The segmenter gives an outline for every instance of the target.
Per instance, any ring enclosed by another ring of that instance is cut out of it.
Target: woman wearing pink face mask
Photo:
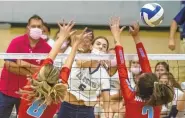
[[[138,58],[137,57],[133,57],[135,58],[129,61],[129,66],[128,73],[130,84],[133,89],[135,88],[135,84],[137,80],[136,79],[137,76],[141,74],[141,69]]]

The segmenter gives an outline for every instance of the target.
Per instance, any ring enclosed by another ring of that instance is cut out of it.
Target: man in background
[[[41,63],[41,61],[40,60],[32,59],[33,60],[27,59],[22,60],[16,59],[5,59],[5,61],[4,65],[0,79],[0,118],[9,118],[11,114],[13,107],[15,106],[16,108],[17,114],[20,102],[20,97],[16,92],[21,88],[25,86],[27,82],[27,75],[33,74],[37,71],[38,67]],[[41,37],[43,29],[43,22],[42,18],[37,15],[33,15],[28,21],[27,28],[27,33],[17,37],[13,39],[9,45],[7,50],[6,53],[49,53],[51,49],[51,48]]]

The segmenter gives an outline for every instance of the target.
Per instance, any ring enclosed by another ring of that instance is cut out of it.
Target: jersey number
[[[39,118],[43,113],[47,106],[43,104],[42,106],[39,101],[34,101],[36,102],[33,102],[31,106],[28,108],[27,113],[28,114],[31,116]]]
[[[148,118],[153,118],[154,116],[154,111],[152,106],[144,106],[142,109],[142,115],[144,115],[148,114]]]
[[[86,85],[82,84],[80,84],[78,88],[80,89],[78,90],[84,91],[84,90],[86,87]]]

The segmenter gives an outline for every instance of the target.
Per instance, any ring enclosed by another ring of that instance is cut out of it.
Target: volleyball
[[[157,26],[161,24],[164,18],[164,10],[160,4],[156,3],[150,3],[146,4],[141,8],[140,15],[142,22],[147,25],[151,27],[153,27]]]

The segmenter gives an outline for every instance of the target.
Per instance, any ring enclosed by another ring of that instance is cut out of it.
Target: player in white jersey
[[[62,103],[59,114],[59,117],[64,118],[68,117],[83,118],[94,118],[94,105],[96,104],[97,98],[96,91],[101,91],[103,97],[103,101],[106,101],[103,107],[106,113],[105,116],[108,117],[109,109],[109,102],[110,92],[110,82],[109,80],[110,78],[104,67],[102,67],[101,61],[97,60],[93,60],[89,61],[85,60],[76,60],[78,68],[74,68],[71,70],[71,74],[69,80],[68,78],[69,90],[64,102]],[[109,45],[109,44],[108,40],[104,37],[98,37],[93,40],[91,48],[92,48],[91,53],[92,54],[99,54],[106,53],[108,49]]]
[[[90,34],[85,37],[83,37],[83,42],[82,40],[78,46],[77,52],[75,53],[85,53],[89,51],[90,50],[89,46],[90,48],[90,44],[91,44],[94,37],[94,35],[93,30],[92,30],[88,28],[87,27],[86,33]],[[68,38],[70,39],[64,41],[63,45],[62,45],[60,50],[59,53],[70,54],[70,53],[72,49],[71,45],[73,45],[71,41],[71,39],[72,41],[75,35],[72,36]],[[61,58],[63,59],[55,59],[54,61],[54,65],[55,67],[62,68],[62,67],[64,64],[66,60],[66,58]],[[56,33],[54,37],[55,41],[59,38],[59,30],[60,32],[59,28],[58,31]],[[72,67],[76,67],[76,61],[74,60]],[[56,116],[58,114],[57,112]]]
[[[181,96],[180,96],[178,101],[177,102],[177,108],[178,112],[183,113],[184,113],[184,115],[185,118],[185,114],[184,111],[185,113],[185,90]]]
[[[114,59],[110,60],[104,62],[103,64],[107,71],[110,77],[110,93],[111,97],[110,95],[111,100],[110,103],[111,109],[111,113],[109,113],[109,118],[113,118],[117,112],[118,117],[123,118],[124,113],[122,112],[124,112],[124,108],[123,104],[122,97],[120,90],[120,85],[118,73],[117,68],[116,56]],[[102,108],[103,104],[102,100],[102,96],[98,96],[99,100],[94,109],[95,117],[95,118],[99,118],[104,115],[103,112],[104,112]],[[112,48],[110,49],[109,49],[108,53],[111,54],[115,54],[115,50],[116,49]]]
[[[180,85],[175,79],[173,75],[171,73],[167,72],[168,73],[163,73],[159,75],[159,80],[161,84],[166,84],[173,87],[174,89],[175,94],[174,99],[172,102],[167,105],[163,105],[162,109],[163,115],[164,116],[166,115],[163,113],[166,113],[168,118],[181,118],[185,117],[185,112],[182,112],[181,110],[181,112],[176,109],[178,105],[177,106],[178,101],[181,101],[180,97],[183,95],[183,91]]]

